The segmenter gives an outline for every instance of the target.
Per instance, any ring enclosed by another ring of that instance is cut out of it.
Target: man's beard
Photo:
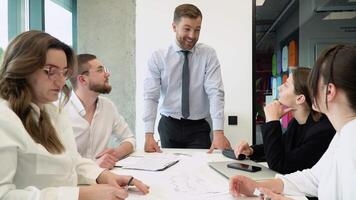
[[[97,92],[101,94],[108,94],[110,93],[112,88],[111,85],[107,84],[102,85],[96,84],[89,84],[89,89],[92,91]]]

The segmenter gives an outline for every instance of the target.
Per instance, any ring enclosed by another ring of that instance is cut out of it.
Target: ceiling
[[[262,6],[256,6],[256,46],[257,44],[256,53],[266,53],[273,52],[275,41],[275,29],[278,28],[278,24],[281,24],[295,9],[299,9],[299,1],[311,1],[309,0],[266,0]],[[356,0],[313,0],[315,3],[315,12],[338,12],[347,10],[356,11]],[[271,29],[272,25],[274,27]]]
[[[261,39],[283,11],[287,6],[290,2],[292,0],[266,0],[262,6],[256,6],[256,16],[255,20],[256,26],[256,44],[258,44]],[[275,36],[272,31],[271,33],[265,36],[267,38],[264,38],[264,42],[259,44],[257,50],[259,52],[268,52],[273,51],[273,47],[275,39]]]

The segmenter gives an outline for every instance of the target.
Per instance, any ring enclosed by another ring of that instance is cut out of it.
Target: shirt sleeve
[[[64,199],[73,200],[78,200],[79,196],[79,187],[51,187],[45,188],[41,190],[35,187],[31,186],[30,186],[23,189],[16,189],[12,187],[14,189],[7,188],[10,190],[6,190],[3,192],[7,192],[2,196],[1,194],[0,197],[1,199],[6,200],[14,200],[12,199],[21,200],[60,200]]]
[[[154,132],[154,127],[157,113],[157,109],[160,96],[161,82],[161,77],[158,65],[158,54],[156,51],[151,57],[148,62],[148,67],[146,72],[146,76],[144,80],[144,108],[143,112],[144,129],[146,133],[149,132]]]
[[[280,173],[285,174],[285,169],[284,164],[286,164],[285,159],[285,145],[282,136],[282,128],[279,120],[274,120],[276,121],[271,121],[266,123],[262,125],[261,129],[263,138],[263,144],[265,156],[269,167],[270,168]],[[290,125],[294,122],[292,121],[291,121],[289,125]],[[285,135],[288,134],[288,129],[285,134]],[[290,127],[287,128],[290,129]]]
[[[296,135],[302,134],[296,130],[298,125],[299,124],[291,122],[286,133],[282,134],[281,125],[279,121],[271,121],[262,126],[262,131],[264,144],[264,148],[266,159],[270,168],[280,173],[285,174],[313,167],[325,152],[334,134],[334,130],[328,121],[320,121],[306,130],[305,138],[296,146],[292,148],[287,145],[293,145],[287,142],[287,138],[288,136],[288,141],[296,139]]]
[[[276,178],[280,178],[283,182],[284,186],[282,194],[286,195],[297,196],[306,196],[315,197],[317,196],[318,188],[318,179],[311,169],[305,169],[307,170],[299,171],[295,172],[284,176],[279,174],[276,175]]]
[[[330,152],[334,151],[329,148],[317,163],[310,169],[306,169],[302,171],[297,171],[293,173],[285,175],[281,175],[277,174],[275,178],[279,178],[283,181],[284,187],[282,193],[286,195],[297,196],[305,195],[306,196],[314,197],[318,196],[318,188],[320,177],[321,177],[325,167],[328,167],[331,162]]]
[[[128,142],[132,144],[134,150],[136,141],[134,136],[124,118],[118,112],[115,106],[112,104],[113,109],[115,114],[115,118],[113,126],[113,132],[119,140],[120,144],[124,142]]]
[[[224,130],[224,89],[221,74],[220,64],[215,51],[212,49],[209,55],[205,73],[204,82],[204,88],[207,94],[209,99],[210,109],[210,113],[212,120],[213,126],[213,130]]]
[[[259,144],[257,145],[253,145],[249,146],[253,149],[253,154],[249,157],[253,160],[265,159],[264,158],[265,154],[264,153],[264,146],[263,144]]]
[[[98,167],[92,160],[85,158],[81,157],[79,153],[78,152],[76,169],[78,176],[78,184],[97,184],[96,180],[98,177],[105,169]]]
[[[5,200],[11,200],[15,199],[20,200],[59,200],[64,199],[73,200],[77,200],[79,196],[79,188],[75,186],[71,187],[51,187],[40,189],[34,186],[29,186],[25,188],[21,189],[17,189],[16,185],[13,182],[17,170],[18,150],[25,146],[23,139],[19,139],[20,135],[13,131],[22,131],[22,128],[13,128],[18,126],[8,120],[4,120],[0,116],[0,159],[2,163],[7,163],[1,166],[0,175],[0,199]]]
[[[63,133],[62,136],[66,149],[66,151],[70,151],[76,164],[76,171],[78,175],[78,184],[96,184],[96,180],[98,177],[105,169],[98,167],[96,163],[93,161],[89,159],[85,158],[82,157],[77,150],[77,148],[72,128],[71,123],[65,112],[64,112],[59,116],[62,117],[58,120],[62,123],[61,129]]]

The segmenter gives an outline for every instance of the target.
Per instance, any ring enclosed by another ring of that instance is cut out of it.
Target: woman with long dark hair
[[[100,168],[92,161],[81,157],[77,152],[71,125],[67,118],[52,102],[57,100],[60,94],[64,93],[65,98],[61,98],[61,107],[67,98],[68,90],[65,84],[66,79],[70,77],[71,71],[75,70],[76,62],[74,52],[70,47],[48,34],[40,31],[28,31],[17,36],[9,45],[5,53],[0,73],[0,159],[2,163],[0,174],[0,199],[29,199],[33,200],[46,199],[89,199],[123,199],[128,196],[127,191],[122,187],[131,183],[144,193],[148,193],[148,187],[140,181],[129,176],[119,176]],[[77,184],[91,184],[93,185],[77,187]]]
[[[327,150],[318,162],[312,168],[286,175],[278,175],[276,179],[262,182],[256,182],[244,176],[236,176],[230,179],[230,191],[235,197],[241,194],[252,196],[256,188],[260,188],[265,197],[272,199],[288,199],[279,194],[288,195],[303,195],[317,197],[320,199],[355,199],[356,195],[356,144],[355,146],[356,137],[356,45],[337,45],[324,50],[316,62],[309,79],[314,108],[323,113],[328,117],[333,126],[337,131]]]
[[[279,99],[272,102],[264,107],[266,122],[261,128],[263,140],[263,144],[249,146],[247,142],[243,141],[236,147],[235,151],[236,157],[240,154],[244,154],[248,156],[252,159],[258,159],[265,158],[268,164],[269,168],[283,174],[290,173],[312,167],[320,158],[326,150],[335,133],[334,129],[326,116],[312,109],[312,103],[307,82],[311,69],[303,67],[296,67],[283,85],[278,88],[279,92]],[[280,120],[286,113],[291,113],[293,117],[289,123],[287,129],[283,134]],[[318,146],[317,150],[314,146]]]

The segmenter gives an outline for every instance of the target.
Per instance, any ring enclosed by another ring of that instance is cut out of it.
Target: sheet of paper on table
[[[117,167],[121,167],[125,169],[148,170],[146,171],[160,171],[165,169],[175,164],[179,161],[179,157],[176,156],[171,154],[164,154],[160,155],[154,154],[155,155],[145,156],[130,156],[121,160],[117,162],[115,166]]]

